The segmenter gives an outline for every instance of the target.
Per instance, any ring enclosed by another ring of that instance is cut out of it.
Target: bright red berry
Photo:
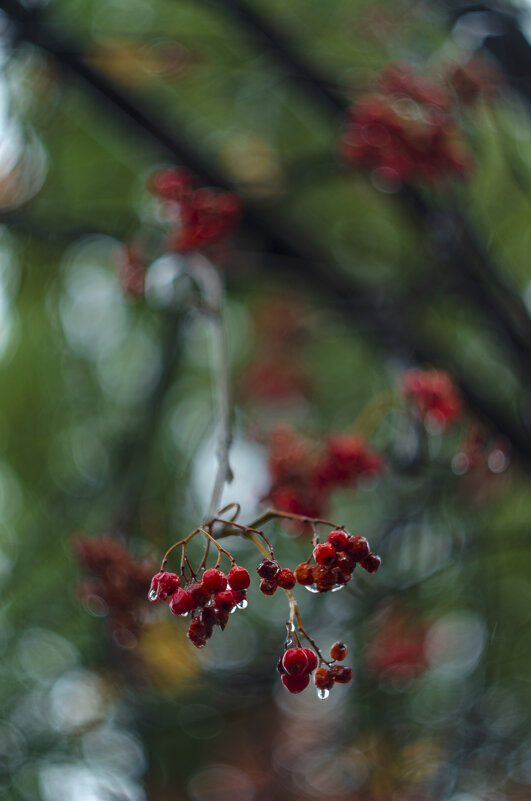
[[[330,670],[324,667],[319,667],[315,672],[314,676],[314,680],[315,686],[319,689],[331,689],[334,683],[334,679],[332,675]]]
[[[312,565],[306,562],[299,564],[295,570],[295,577],[298,583],[304,586],[308,586],[314,583],[313,570],[314,569]]]
[[[345,549],[347,555],[357,562],[361,562],[370,552],[369,544],[366,538],[359,536],[354,536],[349,538],[349,541]]]
[[[181,586],[180,578],[176,574],[163,571],[158,573],[152,578],[148,597],[150,601],[166,600],[171,595]]]
[[[333,546],[336,551],[344,551],[349,541],[349,535],[345,531],[341,530],[334,530],[329,533],[327,540],[329,544]]]
[[[286,651],[282,659],[282,664],[287,673],[291,675],[299,675],[307,673],[308,661],[306,654],[302,648],[291,648]]]
[[[197,607],[206,605],[210,599],[211,593],[206,589],[202,583],[195,583],[190,585],[188,589],[192,596],[194,602],[194,606]]]
[[[295,586],[296,582],[295,576],[293,572],[288,568],[282,568],[277,577],[277,583],[280,588],[287,590],[291,590]]]
[[[338,683],[343,684],[349,683],[352,679],[353,674],[352,669],[341,665],[333,665],[329,671],[331,676],[334,682]]]
[[[337,557],[335,547],[328,543],[323,543],[316,546],[313,551],[313,555],[316,563],[319,565],[329,567],[335,563]]]
[[[381,563],[381,559],[377,554],[370,552],[360,563],[361,567],[370,573],[375,573],[379,568]]]
[[[191,611],[194,607],[194,601],[192,595],[188,590],[178,589],[172,596],[169,605],[170,611],[175,615],[182,615]]]
[[[260,591],[264,594],[270,596],[274,594],[278,586],[276,581],[263,578],[260,582],[259,587]]]
[[[332,646],[330,650],[330,655],[331,659],[339,661],[343,661],[348,653],[348,649],[346,645],[340,641],[336,641]]]
[[[306,655],[307,659],[307,664],[306,673],[309,674],[313,672],[317,668],[318,662],[317,656],[313,650],[309,648],[303,648],[303,650]]]
[[[228,581],[232,590],[246,590],[250,585],[250,576],[248,571],[244,567],[238,566],[233,566],[228,575]]]
[[[210,593],[223,592],[227,586],[227,578],[222,571],[212,568],[205,570],[202,579],[202,586]]]
[[[260,577],[264,579],[268,579],[272,580],[277,576],[280,570],[279,563],[275,560],[266,558],[259,564],[257,568],[257,572]]]
[[[218,592],[214,597],[214,606],[216,610],[223,611],[230,611],[236,604],[236,602],[233,595],[233,591],[229,590]]]
[[[294,694],[302,692],[309,684],[309,675],[282,675],[281,680],[283,684],[290,692]]]

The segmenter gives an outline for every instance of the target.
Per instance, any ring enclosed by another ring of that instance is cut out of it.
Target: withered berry
[[[177,590],[181,587],[181,583],[180,579],[176,574],[163,571],[161,571],[152,578],[148,597],[150,601],[165,600]]]
[[[276,590],[278,585],[277,585],[276,581],[263,578],[260,582],[259,587],[260,591],[264,594],[270,596],[274,594]]]
[[[334,547],[336,551],[344,551],[349,541],[349,535],[345,531],[341,530],[332,530],[329,534],[327,539],[328,543]]]
[[[282,568],[279,573],[276,580],[279,587],[286,590],[291,590],[295,586],[296,582],[295,576],[292,571],[288,568]]]
[[[263,579],[275,579],[280,570],[279,564],[276,560],[266,558],[258,565],[257,570],[258,575]]]
[[[233,566],[228,575],[228,581],[232,590],[246,590],[250,585],[250,576],[248,571],[244,567],[238,566]]]
[[[331,689],[334,683],[334,679],[332,675],[330,670],[324,667],[319,667],[315,672],[314,676],[314,680],[315,686],[319,689]]]
[[[298,583],[304,586],[308,586],[314,583],[314,579],[313,574],[314,567],[310,564],[306,562],[299,564],[295,570],[295,577]]]
[[[352,669],[341,665],[335,665],[330,668],[330,674],[334,682],[338,683],[343,684],[349,683],[352,679]]]
[[[368,555],[370,550],[368,542],[366,538],[359,536],[354,536],[349,538],[349,542],[345,548],[345,553],[355,561],[360,562]]]
[[[290,692],[294,694],[302,692],[309,684],[309,675],[282,675],[281,680],[283,684]]]
[[[170,611],[175,615],[181,615],[186,614],[194,609],[194,601],[192,595],[188,590],[178,589],[171,597],[169,605]]]
[[[216,623],[223,631],[226,626],[230,617],[230,610],[223,610],[219,609],[221,610],[216,610]]]
[[[339,661],[343,661],[348,653],[348,649],[346,645],[340,641],[336,641],[332,646],[330,650],[330,655],[331,659]]]
[[[323,543],[316,546],[313,551],[313,555],[316,563],[321,566],[330,567],[335,563],[337,556],[335,547],[328,543]]]
[[[380,566],[381,562],[381,558],[376,554],[371,552],[360,562],[361,567],[370,573],[376,572]]]
[[[194,617],[191,622],[187,632],[187,635],[191,642],[198,648],[203,647],[206,643],[207,639],[210,637],[212,632],[210,627],[206,626],[199,617]]]
[[[222,571],[212,568],[205,570],[202,579],[202,585],[208,592],[212,593],[221,592],[225,590],[227,586],[227,578]]]
[[[308,661],[306,654],[302,648],[291,648],[286,651],[282,659],[282,664],[286,672],[291,675],[299,675],[307,673]]]
[[[194,607],[202,606],[206,605],[210,599],[211,593],[206,589],[202,583],[195,583],[190,585],[188,589],[192,596],[194,603]]]

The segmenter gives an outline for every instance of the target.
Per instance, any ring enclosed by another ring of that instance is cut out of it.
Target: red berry
[[[227,586],[227,578],[222,571],[212,568],[205,570],[202,579],[202,586],[210,593],[223,592]]]
[[[369,544],[365,537],[358,536],[349,537],[349,541],[345,549],[347,555],[357,562],[361,562],[369,553]]]
[[[214,606],[216,610],[221,611],[230,611],[236,604],[236,602],[233,595],[233,591],[229,590],[218,592],[214,597]]]
[[[306,562],[299,564],[295,570],[295,576],[298,583],[304,586],[308,586],[314,583],[313,570],[314,569],[312,565]]]
[[[308,661],[307,656],[302,648],[291,648],[286,651],[282,659],[282,664],[287,673],[291,675],[298,675],[307,673]]]
[[[314,680],[315,686],[319,689],[331,689],[334,683],[334,680],[331,674],[330,670],[324,667],[319,667],[315,672],[314,676]]]
[[[211,593],[206,589],[202,583],[194,583],[188,588],[192,596],[194,602],[194,606],[197,607],[206,605],[210,599]]]
[[[166,600],[171,595],[181,586],[180,578],[176,574],[163,571],[158,573],[152,578],[148,597],[150,601]]]
[[[336,572],[333,568],[331,569],[323,566],[314,567],[313,575],[316,588],[319,592],[326,592],[331,590],[336,585]]]
[[[352,679],[353,674],[352,669],[341,665],[335,665],[330,668],[330,674],[334,682],[344,684],[349,683]]]
[[[294,694],[302,692],[309,684],[309,675],[282,675],[281,680],[283,684],[290,692]]]
[[[188,590],[178,589],[172,596],[169,605],[170,611],[175,615],[182,615],[191,611],[194,607],[194,601],[192,595]]]
[[[205,606],[200,613],[200,617],[201,621],[206,627],[211,629],[217,622],[217,616],[215,608],[212,606]]]
[[[328,543],[332,545],[336,551],[344,551],[349,541],[349,535],[345,531],[341,530],[332,530],[329,534],[327,539]]]
[[[226,626],[230,617],[230,610],[216,610],[216,623],[223,631]]]
[[[231,592],[234,602],[235,605],[242,603],[246,599],[247,595],[245,591],[243,590],[231,590]]]
[[[211,629],[203,623],[199,617],[194,617],[191,622],[187,632],[187,636],[196,647],[199,648],[204,646],[212,633]]]
[[[257,568],[257,572],[260,577],[264,579],[274,579],[278,574],[280,570],[279,563],[275,560],[266,558],[259,564]]]
[[[303,648],[304,653],[306,654],[307,660],[307,666],[306,673],[309,674],[313,672],[317,668],[318,662],[317,656],[313,650],[309,648]]]
[[[348,649],[346,645],[340,641],[336,641],[332,646],[330,650],[330,655],[331,659],[339,661],[343,661],[348,653]]]
[[[250,576],[248,572],[244,567],[238,566],[233,566],[228,575],[228,581],[232,590],[246,590],[250,585]]]
[[[360,562],[361,567],[370,573],[376,572],[380,566],[381,562],[381,558],[376,554],[371,552]]]
[[[265,578],[260,580],[259,588],[262,593],[270,596],[274,594],[278,586],[276,582],[277,581],[266,579]]]
[[[295,586],[296,582],[295,576],[292,571],[288,568],[284,568],[280,570],[277,579],[277,583],[280,588],[287,590],[291,590]]]
[[[318,565],[329,567],[335,563],[337,557],[335,548],[330,543],[323,543],[316,546],[313,551],[313,557]]]

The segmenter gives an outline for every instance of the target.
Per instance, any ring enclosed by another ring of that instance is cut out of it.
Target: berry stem
[[[218,550],[218,559],[215,565],[216,569],[220,562],[222,553],[226,555],[229,559],[231,561],[231,565],[234,566],[236,565],[236,561],[230,552],[223,548],[212,535],[208,533],[205,529],[200,527],[198,531],[202,532],[208,539],[209,541],[213,542]]]
[[[290,623],[294,618],[296,623],[295,635],[297,631],[308,641],[317,655],[321,663],[324,663],[330,666],[331,663],[325,659],[321,651],[315,642],[306,631],[302,623],[298,606],[298,604],[290,590],[285,590],[286,593],[289,599],[290,605]],[[296,636],[297,641],[300,643],[298,636]]]
[[[165,554],[161,563],[160,571],[163,571],[167,562],[169,556],[172,551],[176,548],[180,546],[186,546],[186,543],[190,541],[200,530],[200,528],[197,528],[189,534],[186,538],[177,542],[170,547]]]

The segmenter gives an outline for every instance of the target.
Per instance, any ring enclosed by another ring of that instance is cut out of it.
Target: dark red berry
[[[337,557],[335,548],[330,543],[323,543],[316,546],[313,551],[313,556],[317,564],[322,566],[329,567],[335,563]]]
[[[341,665],[335,665],[330,668],[330,674],[334,682],[338,683],[343,684],[349,683],[352,679],[353,674],[352,669]]]
[[[243,590],[230,590],[231,593],[234,601],[234,605],[237,605],[241,603],[245,600],[247,596],[245,591]]]
[[[270,596],[274,594],[278,586],[275,580],[270,580],[265,578],[260,580],[259,588],[262,593]]]
[[[291,590],[295,586],[296,582],[295,576],[293,572],[288,568],[282,568],[277,577],[277,583],[280,588],[287,590]]]
[[[340,641],[336,641],[332,646],[330,650],[330,655],[331,659],[339,661],[343,661],[348,653],[348,649],[346,645]]]
[[[282,675],[281,680],[283,684],[290,692],[294,694],[302,692],[309,684],[309,675]]]
[[[214,606],[216,610],[221,611],[230,611],[236,604],[233,593],[230,589],[225,591],[219,592],[214,596]]]
[[[200,616],[201,622],[208,628],[212,628],[217,622],[217,616],[215,608],[212,606],[205,606],[201,611]]]
[[[228,575],[228,581],[232,590],[246,590],[250,585],[250,576],[248,571],[244,567],[238,566],[233,566]]]
[[[222,571],[212,568],[205,570],[202,579],[202,586],[210,593],[223,592],[227,586],[227,578]]]
[[[319,667],[314,674],[314,680],[315,686],[319,689],[331,689],[334,683],[334,680],[331,674],[330,670],[324,667]]]
[[[272,580],[277,576],[280,570],[279,563],[275,560],[266,558],[259,564],[257,568],[257,572],[260,577],[264,579],[268,579]]]
[[[194,617],[191,622],[187,632],[187,636],[196,647],[199,648],[204,646],[211,635],[212,632],[210,628],[203,623],[199,617]]]
[[[299,564],[295,570],[295,577],[298,583],[304,586],[308,586],[314,583],[313,571],[314,567],[310,564],[305,562],[300,564]]]
[[[291,648],[286,651],[283,656],[282,661],[283,666],[287,673],[291,675],[298,675],[307,673],[308,660],[306,654],[302,648]]]
[[[336,585],[336,570],[322,566],[318,566],[313,570],[314,581],[316,588],[319,592],[326,592],[331,590]]]
[[[341,530],[332,530],[329,534],[327,539],[328,543],[332,545],[336,551],[344,551],[349,541],[349,535],[345,531]]]
[[[307,660],[307,666],[306,673],[309,674],[313,672],[317,668],[318,662],[317,656],[313,650],[309,648],[303,648],[304,653],[306,654]]]
[[[191,611],[194,607],[194,603],[192,595],[188,590],[178,589],[171,597],[169,605],[170,611],[175,615],[182,615]]]
[[[346,554],[352,558],[355,562],[360,562],[370,553],[369,544],[365,537],[357,536],[350,537],[350,538],[345,550]]]
[[[372,573],[376,572],[379,568],[381,563],[381,558],[376,554],[371,552],[360,562],[360,566],[368,572]]]
[[[180,579],[176,574],[163,571],[161,571],[152,578],[148,597],[150,601],[166,600],[171,595],[178,589],[181,587]]]
[[[198,607],[206,605],[210,599],[211,593],[206,589],[202,583],[195,583],[187,587],[192,596],[194,602],[194,606]]]
[[[216,610],[216,623],[223,631],[226,626],[230,617],[230,610]]]

